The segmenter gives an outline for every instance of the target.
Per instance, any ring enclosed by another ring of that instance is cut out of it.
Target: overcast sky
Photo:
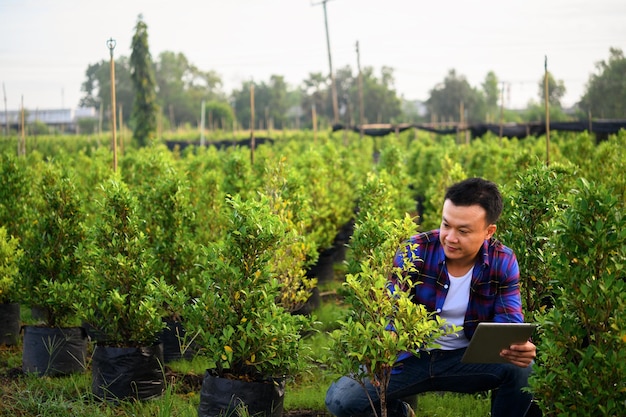
[[[108,38],[116,39],[115,56],[130,56],[130,45],[138,15],[142,14],[148,27],[149,45],[154,61],[162,51],[182,52],[200,70],[212,70],[222,77],[226,93],[240,86],[243,81],[268,82],[271,75],[283,75],[291,87],[297,87],[311,73],[329,71],[323,4],[320,0],[109,0],[0,0],[0,80],[4,87],[7,107],[11,110],[19,109],[22,98],[26,109],[76,108],[82,94],[80,90],[88,65],[109,59]],[[548,69],[557,80],[564,80],[567,91],[562,104],[569,106],[578,101],[598,61],[608,60],[610,46],[626,50],[626,0],[431,0],[329,0],[326,4],[333,68],[352,67],[354,74],[357,70],[356,41],[360,43],[361,67],[371,66],[379,77],[382,66],[394,68],[397,94],[412,100],[427,100],[431,89],[444,78],[450,69],[466,77],[472,86],[479,88],[488,72],[492,70],[505,85],[505,106],[513,108],[525,107],[529,100],[538,100],[538,84],[543,76],[545,55],[548,60]]]

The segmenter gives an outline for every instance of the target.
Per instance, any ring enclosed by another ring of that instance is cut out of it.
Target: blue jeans
[[[498,394],[493,398],[492,409],[492,417],[523,417],[529,408],[532,398],[531,394],[521,390],[527,385],[531,367],[521,368],[511,364],[467,364],[459,362],[465,350],[464,348],[450,351],[435,350],[402,360],[401,371],[392,375],[387,391],[388,415],[403,417],[405,412],[400,399],[420,393],[431,391],[448,391],[462,393],[474,393],[498,388]],[[344,376],[330,386],[326,395],[326,406],[333,415],[339,417],[364,416],[372,415],[370,403],[363,387],[354,379]],[[375,405],[380,406],[375,388],[367,381],[365,386]]]

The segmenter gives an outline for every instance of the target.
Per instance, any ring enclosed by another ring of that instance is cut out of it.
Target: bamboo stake
[[[253,166],[254,162],[255,137],[254,134],[255,116],[254,95],[254,83],[251,83],[250,88],[250,105],[251,109],[250,124],[251,133],[250,146],[250,151],[251,163]]]
[[[313,104],[312,109],[312,120],[314,136],[314,143],[317,144],[317,121],[316,108],[315,104]]]
[[[25,113],[23,101],[23,96],[22,94],[21,101],[21,139],[18,143],[18,156],[24,156],[25,154]]]
[[[117,165],[118,161],[117,156],[117,143],[116,132],[117,128],[116,115],[116,105],[115,74],[114,57],[113,52],[116,45],[116,41],[111,38],[107,41],[107,45],[110,51],[110,66],[111,88],[111,96],[112,134],[113,156],[113,171],[115,172],[117,169]]]
[[[545,70],[544,79],[545,104],[546,124],[546,166],[549,166],[550,162],[550,152],[549,148],[550,140],[550,123],[549,100],[549,90],[548,79],[547,58],[546,54],[544,65]]]
[[[205,100],[202,100],[201,104],[201,108],[200,129],[200,146],[203,147],[205,146]]]

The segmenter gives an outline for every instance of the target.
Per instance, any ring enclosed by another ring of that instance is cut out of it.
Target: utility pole
[[[328,24],[326,3],[330,0],[322,0],[321,3],[316,3],[312,5],[322,4],[323,6],[325,25],[326,36],[328,56],[330,76],[331,80],[331,89],[333,109],[333,123],[337,125],[339,121],[338,112],[338,102],[336,84],[332,63],[331,51]]]
[[[107,45],[110,51],[110,65],[111,87],[111,109],[112,125],[111,123],[112,131],[113,157],[113,171],[115,172],[117,169],[117,143],[116,132],[117,128],[116,113],[116,109],[115,70],[113,52],[116,45],[116,41],[111,38],[107,41]]]

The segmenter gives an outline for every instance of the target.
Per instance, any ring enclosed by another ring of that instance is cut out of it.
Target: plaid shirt
[[[519,281],[519,267],[514,252],[494,238],[485,241],[479,252],[472,276],[469,301],[464,321],[464,331],[467,338],[471,339],[479,322],[523,322],[523,318]],[[439,229],[411,236],[409,243],[418,245],[409,255],[409,259],[415,264],[417,271],[409,274],[413,282],[419,282],[414,286],[413,302],[424,304],[429,312],[441,312],[450,282],[447,270],[445,254],[439,239]],[[394,265],[401,266],[404,259],[400,250],[394,260]]]

